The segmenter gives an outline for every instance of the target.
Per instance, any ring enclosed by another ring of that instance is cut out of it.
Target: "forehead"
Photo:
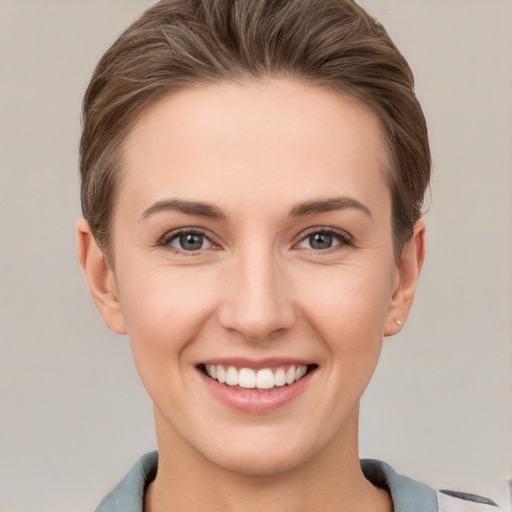
[[[387,161],[387,153],[377,116],[364,103],[350,95],[287,80],[268,80],[242,83],[224,83],[190,87],[169,94],[151,106],[141,115],[124,144],[122,167],[125,175],[120,195],[130,195],[134,201],[163,199],[170,194],[174,196],[194,195],[193,199],[210,200],[213,193],[221,202],[223,189],[228,196],[235,191],[245,201],[263,194],[266,200],[285,202],[300,191],[315,196],[333,195],[332,188],[343,187],[338,193],[358,196],[364,187],[388,196],[385,176]]]

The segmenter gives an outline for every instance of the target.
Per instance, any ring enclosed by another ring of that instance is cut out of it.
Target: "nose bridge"
[[[269,245],[252,243],[238,250],[227,278],[229,282],[226,287],[227,294],[221,314],[221,321],[226,328],[237,331],[247,338],[253,340],[260,340],[265,339],[275,332],[284,330],[290,327],[294,320],[293,306],[289,298],[286,275],[278,253]]]

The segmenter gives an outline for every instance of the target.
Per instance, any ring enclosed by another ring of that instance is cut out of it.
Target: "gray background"
[[[96,61],[121,30],[152,2],[140,0],[0,0],[0,449],[0,510],[4,512],[90,511],[142,453],[155,447],[151,407],[133,368],[127,339],[108,333],[92,304],[75,256],[74,226],[79,216],[77,165],[80,101]],[[401,335],[386,340],[380,367],[362,402],[361,455],[387,460],[400,471],[437,487],[452,488],[491,496],[509,511],[506,478],[512,474],[512,3],[508,0],[365,0],[360,2],[382,20],[414,68],[419,92],[430,126],[435,171],[430,204],[427,260],[411,319]]]

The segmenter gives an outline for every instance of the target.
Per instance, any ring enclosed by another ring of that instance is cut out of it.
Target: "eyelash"
[[[337,239],[338,243],[328,248],[322,249],[307,248],[310,252],[319,253],[327,253],[337,249],[340,246],[353,246],[353,240],[351,236],[344,231],[329,227],[314,227],[307,230],[306,234],[301,234],[299,241],[294,244],[294,247],[305,241],[313,235],[318,234],[325,234],[330,235]]]
[[[197,250],[186,250],[182,248],[175,247],[171,245],[172,242],[182,237],[189,235],[195,235],[203,237],[203,239],[210,243],[213,249],[217,249],[221,246],[214,239],[214,237],[210,234],[207,235],[203,229],[192,227],[190,228],[173,230],[161,237],[156,246],[167,248],[176,252],[190,255],[194,255],[205,249],[202,248]]]
[[[182,237],[189,235],[197,235],[202,237],[212,246],[207,249],[218,249],[222,246],[214,240],[216,239],[210,234],[207,234],[203,229],[192,227],[190,228],[173,230],[167,233],[157,242],[157,246],[167,248],[173,251],[190,255],[194,255],[205,249],[201,248],[196,250],[186,250],[182,248],[178,248],[171,245],[172,242]],[[299,240],[292,245],[296,247],[313,235],[319,234],[332,236],[337,239],[338,243],[330,247],[323,249],[309,247],[303,249],[316,253],[328,253],[340,246],[349,246],[353,245],[353,238],[345,232],[331,227],[314,227],[309,229],[305,233],[301,233]]]

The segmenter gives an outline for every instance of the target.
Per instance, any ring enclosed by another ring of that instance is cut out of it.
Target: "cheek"
[[[305,297],[303,302],[305,314],[320,333],[322,338],[331,350],[352,353],[364,353],[367,348],[369,351],[380,350],[385,327],[391,292],[391,278],[384,272],[377,272],[370,268],[366,270],[347,267],[337,268],[333,267],[311,275],[303,273],[301,296]]]
[[[137,366],[145,360],[150,361],[157,367],[167,363],[175,363],[181,352],[203,327],[205,321],[211,314],[215,307],[216,286],[208,276],[197,269],[174,270],[164,266],[145,272],[131,272],[129,280],[125,281],[120,289],[121,303],[127,329]]]

